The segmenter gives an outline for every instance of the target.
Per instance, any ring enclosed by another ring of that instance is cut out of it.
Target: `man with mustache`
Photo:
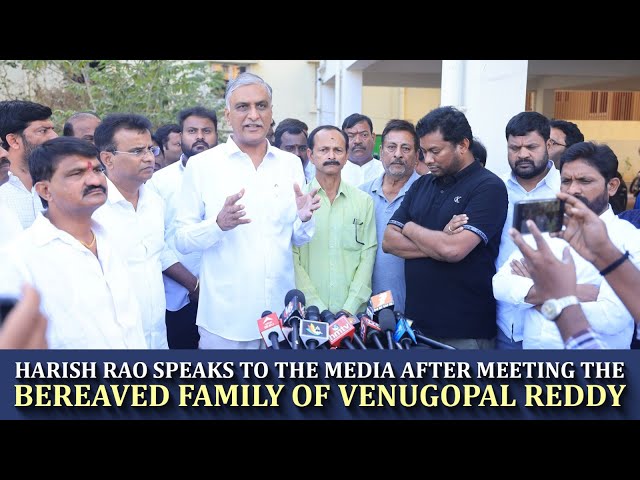
[[[345,132],[332,125],[324,125],[313,130],[308,137],[308,154],[316,169],[315,179],[305,187],[312,192],[317,189],[321,207],[316,215],[316,233],[309,243],[293,249],[296,280],[296,287],[305,294],[307,305],[316,305],[321,311],[327,309],[334,313],[344,310],[354,314],[364,310],[372,292],[371,281],[377,243],[373,201],[370,195],[341,180],[341,172],[347,161],[349,139]]]
[[[632,258],[640,258],[640,245],[635,227],[630,223],[615,216],[609,204],[609,197],[614,194],[619,186],[619,180],[616,176],[619,161],[610,147],[589,142],[580,142],[568,148],[561,158],[561,191],[578,199],[601,218],[605,224],[610,239],[621,253],[628,252]],[[520,251],[515,251],[493,278],[494,295],[497,299],[515,307],[511,315],[516,316],[515,321],[523,325],[523,349],[563,349],[564,344],[554,318],[545,317],[541,305],[550,298],[547,291],[544,295],[536,288]],[[572,301],[564,306],[580,304],[593,330],[598,333],[609,348],[629,349],[634,328],[633,318],[618,298],[610,295],[605,297],[600,291],[607,273],[605,269],[600,272],[589,260],[582,257],[574,249],[569,250],[575,264],[576,279],[575,296],[563,297]],[[567,242],[559,238],[552,238],[547,234],[543,234],[555,258],[562,258]],[[536,245],[531,235],[525,235],[524,239],[531,247]]]
[[[510,119],[505,130],[507,145],[507,157],[512,172],[502,177],[506,185],[509,199],[507,216],[502,231],[499,253],[496,262],[496,270],[499,270],[512,253],[518,251],[508,231],[512,227],[515,202],[522,200],[545,199],[553,198],[560,189],[560,173],[549,158],[547,149],[550,132],[550,123],[547,117],[537,112],[521,112]],[[516,307],[497,300],[497,317],[498,331],[495,344],[497,349],[522,349],[523,325],[515,321],[519,317]]]
[[[163,278],[166,301],[166,319],[168,343],[170,349],[198,349],[199,336],[196,321],[199,287],[199,278],[201,252],[193,252],[185,255],[176,250],[174,237],[176,229],[177,204],[186,165],[190,158],[217,145],[218,141],[216,111],[197,106],[180,111],[178,121],[180,128],[182,154],[179,161],[172,163],[154,174],[147,184],[161,196],[164,202],[165,243],[174,253],[178,262],[163,272]]]
[[[151,123],[146,117],[135,114],[116,113],[105,117],[94,133],[95,143],[100,152],[100,160],[106,167],[108,190],[107,202],[94,213],[94,218],[105,226],[116,244],[119,253],[127,263],[133,289],[141,309],[145,336],[149,348],[156,349],[168,348],[165,320],[165,298],[162,272],[179,261],[165,244],[164,237],[164,203],[157,193],[145,185],[154,173],[155,156],[159,153],[159,147],[153,145],[151,134]]]
[[[0,293],[18,295],[24,283],[37,289],[41,297],[41,311],[48,320],[46,339],[50,349],[147,349],[141,315],[125,263],[111,242],[108,229],[91,215],[107,201],[107,181],[95,146],[83,140],[71,137],[59,137],[48,141],[35,148],[29,157],[29,169],[35,188],[45,207],[45,211],[7,247],[3,254],[3,261],[7,267],[2,269]]]
[[[4,142],[4,147],[8,152],[7,158],[10,162],[10,175],[8,180],[0,186],[0,204],[6,205],[14,211],[18,217],[23,228],[29,227],[43,208],[40,198],[34,190],[27,160],[28,155],[39,145],[50,139],[57,137],[53,123],[50,119],[52,112],[49,107],[34,102],[19,100],[0,101],[0,141]]]
[[[372,283],[373,295],[390,289],[393,297],[395,310],[404,312],[406,291],[404,271],[404,259],[394,255],[386,253],[382,250],[382,242],[385,228],[390,218],[400,205],[408,189],[420,176],[415,169],[418,162],[419,140],[414,127],[410,122],[395,119],[388,122],[382,132],[381,159],[385,172],[376,179],[361,185],[360,189],[368,193],[372,198],[374,203],[378,246],[373,270]]]
[[[357,113],[354,113],[345,118],[342,125],[342,129],[347,135],[349,139],[349,145],[348,160],[342,172],[342,179],[347,182],[356,187],[376,178],[384,172],[384,168],[379,160],[373,157],[373,153],[376,137],[373,131],[373,125],[371,120],[368,116]]]
[[[225,94],[225,119],[232,131],[226,142],[197,155],[188,162],[179,196],[175,244],[180,253],[201,252],[200,289],[197,317],[200,349],[257,349],[265,347],[256,320],[265,309],[274,310],[281,307],[286,294],[294,285],[293,261],[290,247],[305,243],[313,236],[315,224],[313,212],[320,206],[314,191],[304,194],[300,187],[305,181],[300,159],[271,145],[265,138],[272,120],[272,88],[261,77],[245,71],[228,83]]]

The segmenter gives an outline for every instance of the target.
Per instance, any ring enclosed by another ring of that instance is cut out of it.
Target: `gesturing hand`
[[[221,230],[226,231],[230,230],[241,224],[251,223],[251,220],[243,218],[246,214],[244,210],[244,205],[236,205],[236,202],[246,193],[244,188],[237,193],[226,198],[225,202],[215,221],[221,229]]]
[[[297,183],[294,183],[294,190],[296,197],[296,204],[299,218],[304,222],[308,221],[312,217],[313,211],[317,210],[320,206],[320,198],[317,194],[318,188],[312,190],[306,194],[303,194],[300,187]]]
[[[565,201],[565,216],[564,223],[566,228],[559,232],[553,233],[550,235],[562,238],[570,244],[578,254],[587,260],[593,263],[598,257],[599,253],[606,249],[610,242],[605,223],[601,218],[582,202],[576,198],[565,193],[558,193],[557,197]]]

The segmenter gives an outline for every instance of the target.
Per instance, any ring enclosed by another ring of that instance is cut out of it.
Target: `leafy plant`
[[[200,105],[217,111],[219,119],[223,119],[225,81],[220,72],[211,71],[209,63],[204,61],[143,60],[2,60],[0,64],[0,97],[4,99],[16,98],[34,101],[49,106],[54,113],[52,118],[60,134],[65,120],[72,114],[79,111],[92,111],[101,116],[117,112],[141,113],[151,120],[155,128],[163,124],[176,122],[177,113],[184,108]]]

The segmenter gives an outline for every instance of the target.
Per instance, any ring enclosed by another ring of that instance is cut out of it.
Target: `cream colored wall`
[[[370,117],[373,123],[375,133],[381,134],[387,122],[395,118],[404,119],[415,124],[418,120],[431,110],[439,106],[440,100],[440,89],[426,88],[377,87],[369,86],[363,86],[363,104],[362,113]]]
[[[440,96],[440,89],[432,88],[405,88],[405,114],[404,119],[415,124],[421,118],[430,111],[440,106],[441,97]]]
[[[618,158],[619,164],[619,170],[626,182],[629,183],[635,176],[640,169],[640,155],[637,150],[640,146],[640,121],[606,121],[584,120],[568,120],[577,124],[587,141],[595,141],[601,143],[605,143],[610,146]]]
[[[305,122],[311,130],[317,126],[316,113],[316,92],[317,84],[316,75],[317,63],[304,60],[266,60],[249,66],[248,71],[256,74],[263,78],[273,88],[273,118],[277,123],[286,118],[296,118]]]

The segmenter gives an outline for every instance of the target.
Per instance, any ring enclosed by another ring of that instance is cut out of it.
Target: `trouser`
[[[167,310],[165,318],[166,322],[168,344],[170,349],[197,349],[200,337],[198,332],[198,328],[196,324],[197,303],[190,302],[179,310],[174,312]]]

